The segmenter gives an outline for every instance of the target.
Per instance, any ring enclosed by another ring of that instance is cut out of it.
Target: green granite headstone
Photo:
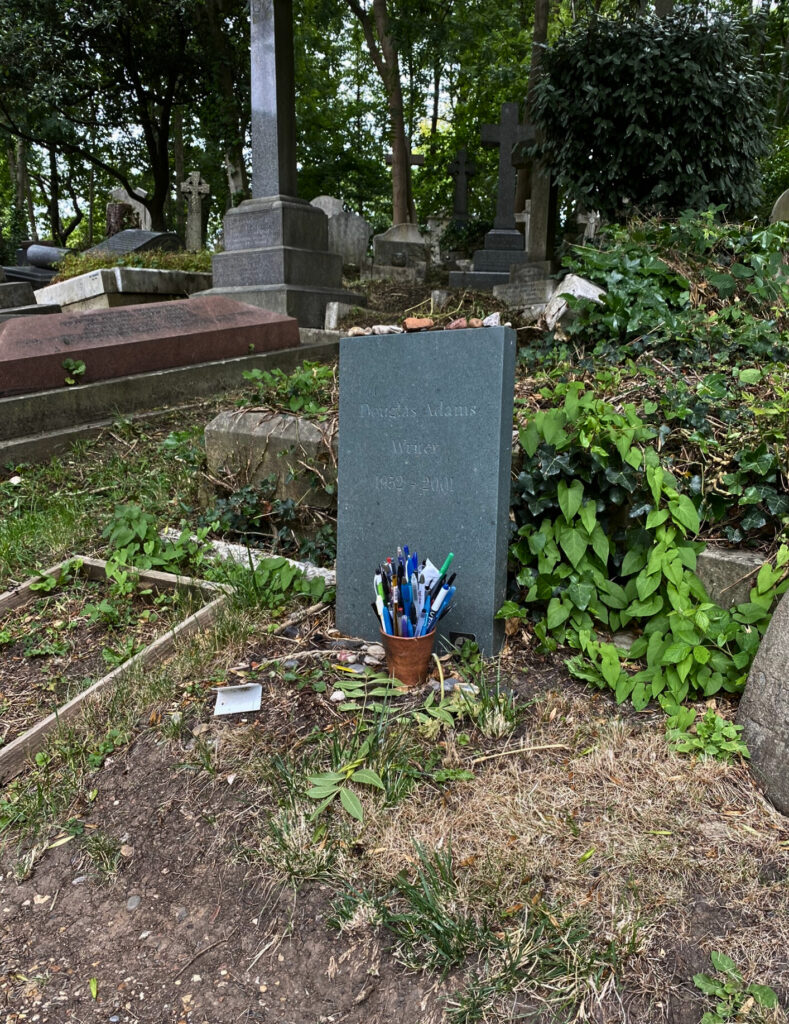
[[[439,638],[451,640],[459,635],[473,636],[485,654],[496,653],[503,637],[502,623],[494,618],[505,599],[516,335],[509,327],[341,339],[338,486],[337,627],[345,633],[372,639],[379,635],[371,605],[374,567],[404,543],[439,566],[453,550],[457,592],[454,610],[439,623]]]

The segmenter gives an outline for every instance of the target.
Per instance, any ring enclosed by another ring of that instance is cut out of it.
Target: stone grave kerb
[[[334,300],[362,306],[364,298],[342,289],[342,257],[328,251],[328,225],[325,213],[297,196],[295,85],[292,0],[251,0],[251,85],[252,197],[227,213],[224,219],[224,251],[213,256],[214,287],[211,292],[294,316],[303,327],[323,327],[326,303]]]

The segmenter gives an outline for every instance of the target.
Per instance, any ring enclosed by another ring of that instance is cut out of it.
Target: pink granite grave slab
[[[23,317],[0,323],[0,397],[65,386],[65,377],[70,375],[62,365],[66,359],[85,362],[85,371],[79,378],[79,384],[294,347],[300,345],[296,319],[220,296],[205,297],[73,314],[56,314],[43,317]]]

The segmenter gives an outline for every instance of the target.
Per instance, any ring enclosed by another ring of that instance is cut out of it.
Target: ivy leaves
[[[741,690],[775,598],[788,587],[789,548],[781,547],[774,564],[763,565],[748,602],[728,612],[712,602],[695,573],[701,523],[697,505],[661,463],[652,431],[627,405],[620,411],[574,384],[556,386],[554,394],[564,394],[565,402],[535,413],[520,434],[527,460],[518,479],[524,504],[514,506],[522,524],[510,553],[517,563],[521,602],[506,602],[500,616],[538,616],[534,631],[548,650],[564,642],[580,652],[567,661],[572,674],[594,685],[613,690],[619,702],[629,699],[639,710],[656,697],[673,707],[687,698]],[[560,472],[546,476],[540,469],[546,461],[553,466],[564,459]],[[627,643],[617,635],[626,629],[631,634]]]

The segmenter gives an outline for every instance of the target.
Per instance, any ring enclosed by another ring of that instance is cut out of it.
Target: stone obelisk
[[[251,0],[251,81],[252,197],[227,213],[224,219],[224,251],[213,256],[213,294],[223,294],[235,299],[296,317],[301,327],[323,327],[326,303],[330,300],[363,305],[364,297],[342,290],[342,256],[328,251],[328,221],[323,211],[296,197],[297,185],[293,27],[292,0]]]

